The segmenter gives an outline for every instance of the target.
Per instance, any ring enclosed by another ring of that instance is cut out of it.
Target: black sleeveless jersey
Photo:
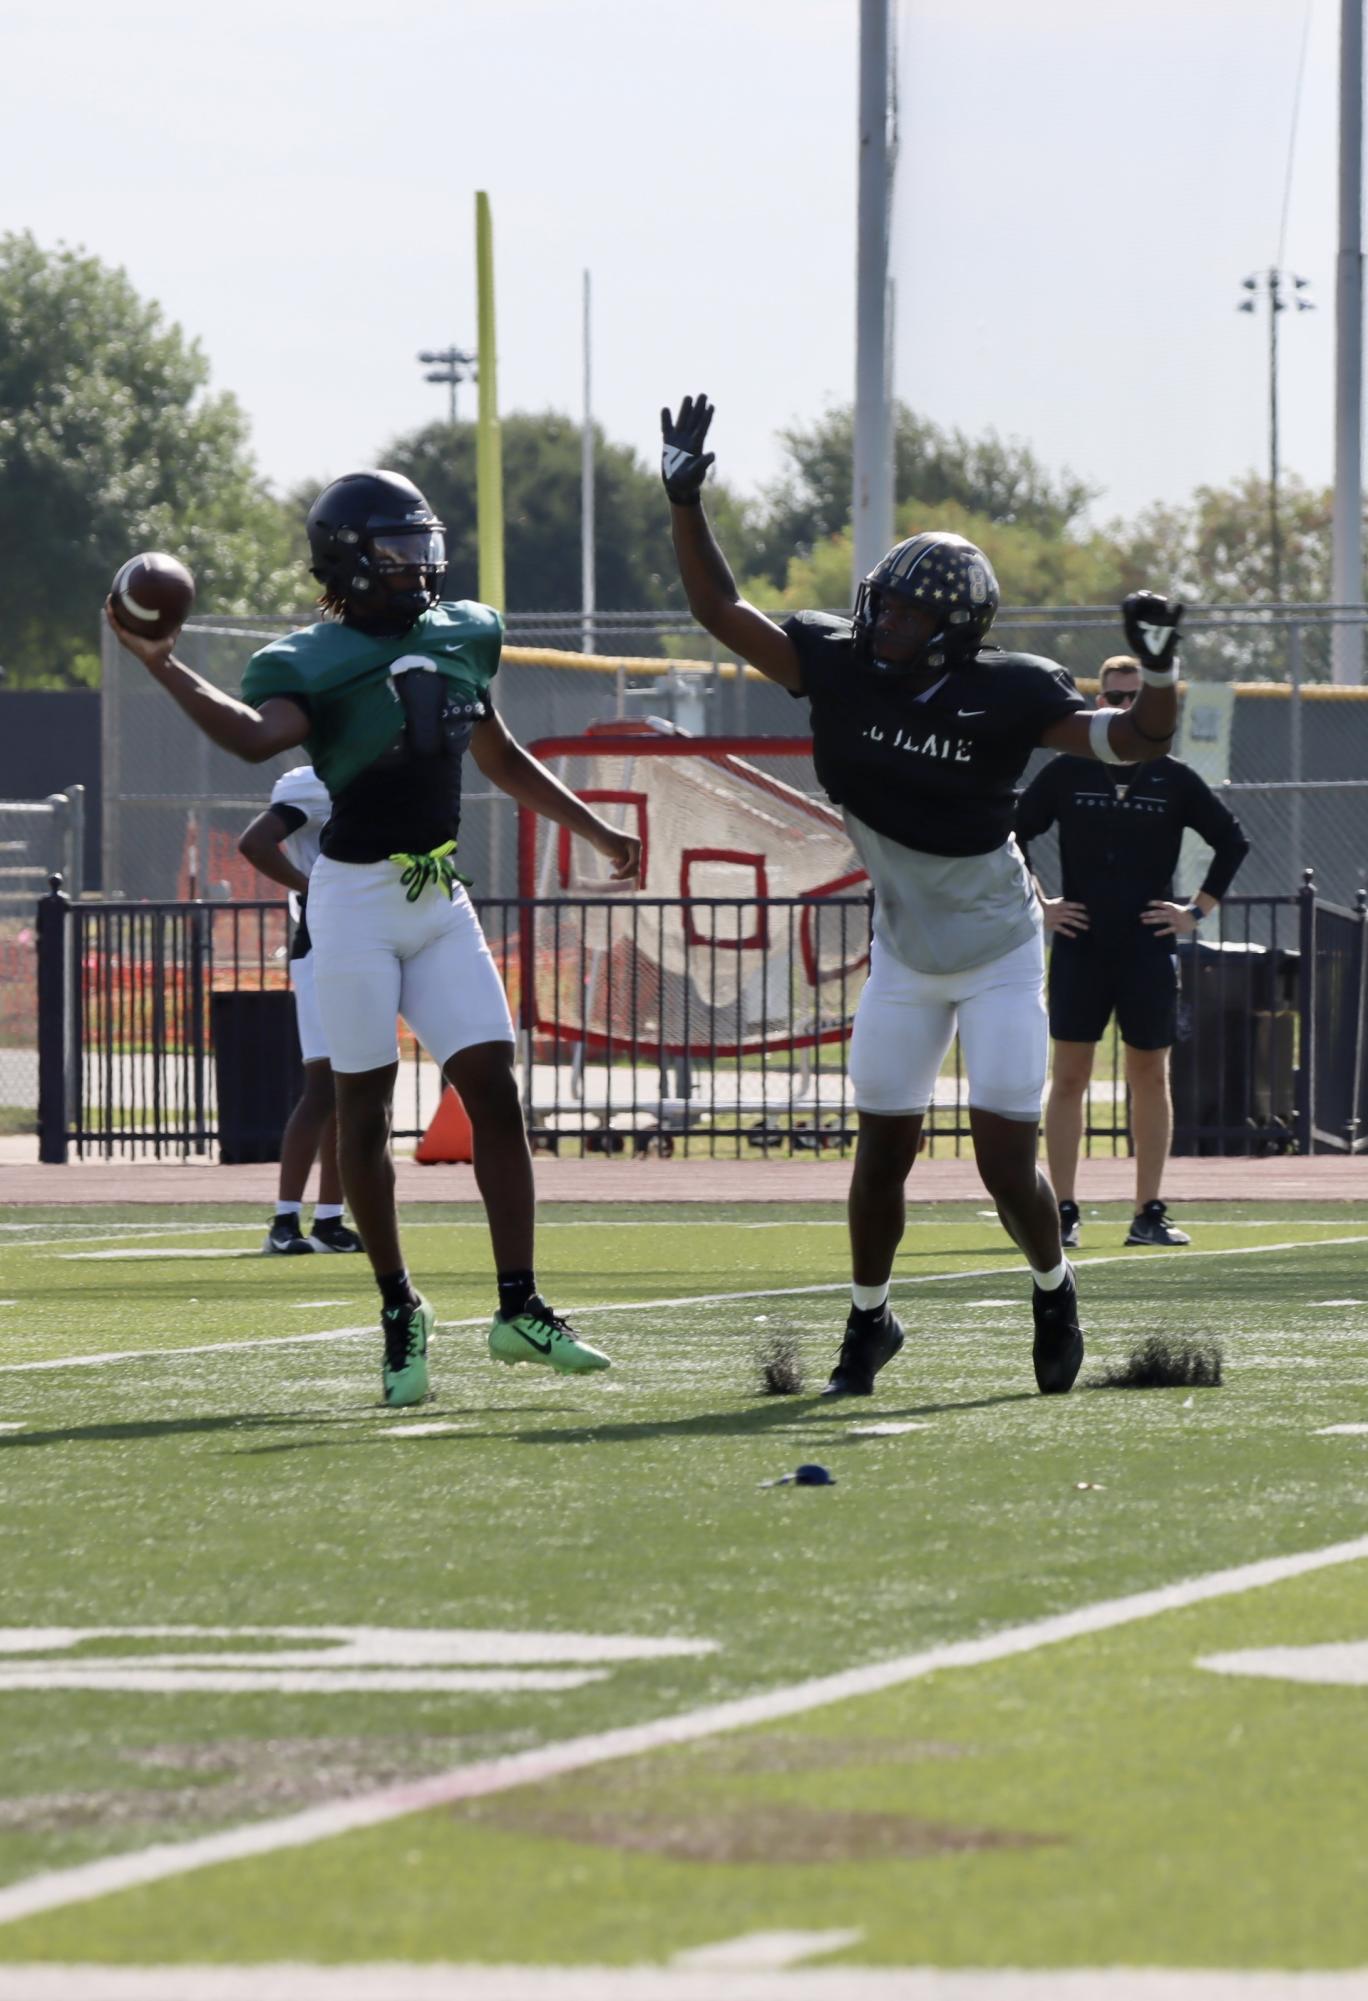
[[[946,857],[986,854],[1002,846],[1012,830],[1016,783],[1047,728],[1086,706],[1068,673],[1047,659],[984,648],[972,662],[949,669],[939,683],[917,696],[897,674],[884,675],[856,661],[851,619],[806,611],[790,617],[783,627],[797,650],[804,680],[798,694],[810,700],[815,770],[828,796],[874,830],[911,849]]]

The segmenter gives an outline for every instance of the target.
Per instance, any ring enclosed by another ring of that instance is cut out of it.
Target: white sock
[[[299,1216],[303,1206],[301,1201],[282,1201],[277,1201],[276,1210],[277,1216],[290,1215]]]
[[[341,1218],[344,1212],[344,1204],[332,1204],[316,1203],[314,1211],[314,1221],[318,1222]]]
[[[851,1287],[852,1302],[855,1308],[866,1311],[880,1311],[888,1301],[891,1281],[886,1280],[880,1285],[866,1286],[855,1283]]]
[[[1032,1277],[1036,1286],[1047,1291],[1058,1289],[1065,1281],[1069,1275],[1070,1269],[1067,1259],[1062,1259],[1054,1269],[1048,1272],[1040,1272],[1032,1268]]]

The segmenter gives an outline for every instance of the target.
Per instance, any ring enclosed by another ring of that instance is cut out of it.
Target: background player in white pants
[[[289,890],[295,927],[288,961],[304,1075],[303,1089],[282,1137],[277,1206],[263,1249],[270,1254],[361,1251],[361,1238],[343,1222],[343,1194],[338,1161],[333,1075],[317,999],[314,962],[306,906],[308,880],[319,855],[321,834],[331,814],[331,796],[310,765],[302,765],[285,772],[273,786],[268,807],[251,822],[239,839],[239,850],[261,874]],[[300,1222],[307,1181],[316,1158],[320,1161],[319,1191],[311,1234],[304,1234]]]
[[[849,1065],[861,1122],[849,1199],[853,1278],[851,1312],[828,1395],[866,1394],[905,1338],[888,1300],[893,1261],[905,1224],[904,1192],[940,1067],[958,1025],[969,1081],[969,1112],[976,1162],[1000,1218],[1033,1271],[1034,1371],[1042,1393],[1069,1391],[1084,1357],[1073,1276],[1063,1253],[1057,1205],[1037,1161],[1047,1049],[1041,920],[1024,862],[1010,834],[1016,782],[1037,744],[1121,763],[1161,756],[1175,728],[1177,609],[1146,592],[1127,602],[1127,629],[1146,660],[1144,693],[1132,712],[1100,711],[1089,719],[1071,679],[1051,662],[984,645],[998,602],[997,583],[983,553],[957,535],[923,533],[893,548],[862,583],[852,618],[801,612],[780,627],[744,601],[701,508],[712,407],[702,395],[662,414],[662,468],[679,568],[692,613],[711,634],[778,684],[810,702],[816,774],[843,815],[876,893],[871,976],[859,1003]]]

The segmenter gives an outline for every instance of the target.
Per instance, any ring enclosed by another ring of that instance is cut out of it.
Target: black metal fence
[[[818,899],[489,898],[476,904],[513,1005],[527,1123],[535,1147],[552,1153],[770,1158],[848,1151],[857,1128],[846,1068],[848,1031],[863,982],[870,911],[864,895]],[[288,917],[284,903],[70,903],[57,882],[38,908],[40,1158],[209,1155],[238,1160],[274,1158],[299,1075],[288,974]],[[1367,1150],[1368,911],[1322,902],[1309,878],[1298,896],[1227,898],[1216,938],[1181,942],[1179,1030],[1172,1065],[1176,1153]],[[1089,1153],[1131,1150],[1123,1062],[1115,1033],[1100,1051],[1084,1129]],[[394,1137],[415,1140],[425,1131],[442,1091],[437,1068],[402,1034]],[[946,1062],[926,1124],[928,1152],[960,1154],[968,1143],[967,1098],[957,1043]]]

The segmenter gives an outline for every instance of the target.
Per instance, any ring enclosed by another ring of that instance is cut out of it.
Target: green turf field
[[[1090,1361],[1068,1400],[1034,1394],[1027,1284],[996,1223],[973,1206],[917,1212],[894,1281],[909,1343],[867,1403],[816,1403],[844,1321],[844,1225],[831,1208],[696,1209],[549,1209],[539,1259],[544,1290],[616,1364],[588,1381],[496,1367],[483,1352],[490,1302],[486,1237],[474,1213],[413,1212],[409,1262],[439,1312],[432,1403],[408,1413],[380,1409],[372,1285],[360,1258],[261,1259],[261,1218],[239,1210],[12,1211],[0,1236],[0,1962],[450,1961],[555,1965],[665,1963],[722,1939],[794,1929],[844,1938],[825,1961],[850,1965],[1368,1967],[1368,1557],[1105,1616],[1097,1627],[1001,1635],[1174,1584],[1368,1537],[1368,1207],[1210,1207],[1190,1212],[1192,1251],[1125,1251],[1123,1212],[1087,1212],[1079,1272]],[[1154,1330],[1220,1340],[1227,1376],[1217,1390],[1103,1391],[1088,1382]],[[261,1850],[124,1888],[61,1873],[246,1828]],[[610,1760],[602,1735],[754,1696],[776,1698],[741,1730],[709,1725],[673,1747],[650,1728]],[[777,1697],[812,1678],[929,1655],[840,1701]],[[779,1333],[797,1346],[806,1393],[761,1395],[756,1351]],[[368,1825],[344,1808],[411,1783],[474,1770],[489,1779],[404,1795]],[[582,1769],[557,1774],[529,1754],[587,1739]],[[829,1489],[767,1484],[811,1459],[837,1476]],[[281,1846],[289,1817],[317,1810],[314,1837]],[[975,1663],[935,1651],[977,1639],[991,1644]]]

